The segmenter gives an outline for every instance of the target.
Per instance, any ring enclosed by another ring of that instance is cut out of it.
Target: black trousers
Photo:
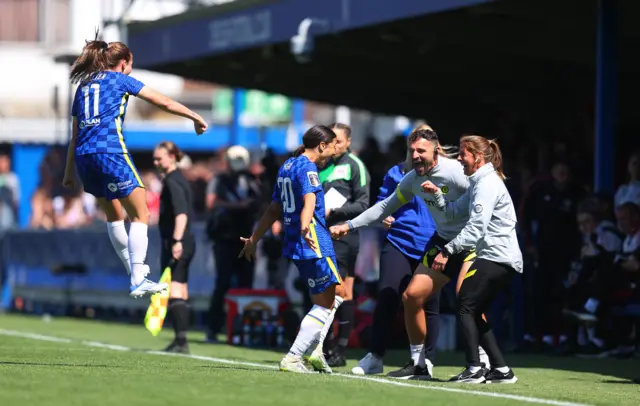
[[[391,330],[402,302],[402,296],[410,281],[412,276],[420,261],[407,256],[387,240],[385,239],[380,258],[380,275],[378,291],[378,297],[373,315],[371,352],[380,357],[384,355],[388,346]],[[440,292],[438,291],[425,303],[425,309],[427,320],[426,357],[434,363],[436,345],[439,332],[440,322],[439,314]]]
[[[488,314],[494,300],[509,284],[516,271],[512,268],[506,265],[478,258],[472,265],[463,282],[458,295],[459,309],[459,320],[465,340],[467,366],[480,366],[478,345],[482,345],[490,360],[492,366],[497,368],[506,366],[505,362],[489,323],[482,318],[482,314]]]
[[[208,327],[210,336],[220,333],[222,325],[224,321],[224,299],[229,289],[231,288],[234,274],[236,277],[236,288],[244,288],[249,289],[253,287],[254,263],[237,257],[244,245],[239,238],[236,240],[225,240],[216,242],[213,247],[213,250],[216,263],[216,281],[213,293],[210,302],[208,317]]]

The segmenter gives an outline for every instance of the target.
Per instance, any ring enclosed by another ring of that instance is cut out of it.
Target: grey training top
[[[436,225],[436,230],[439,236],[447,240],[453,239],[464,227],[469,216],[457,215],[453,218],[448,218],[445,212],[437,207],[435,195],[423,192],[420,185],[426,181],[430,181],[441,189],[447,199],[456,200],[465,193],[469,185],[467,178],[460,163],[453,159],[440,156],[435,167],[423,176],[418,176],[414,170],[406,174],[398,185],[395,192],[386,199],[379,202],[351,221],[351,225],[355,228],[362,227],[384,219],[409,202],[414,196],[418,196],[424,200]]]
[[[520,273],[523,271],[523,261],[516,233],[517,218],[512,200],[504,182],[499,176],[490,162],[481,167],[469,178],[470,186],[467,192],[459,199],[455,201],[442,193],[434,194],[438,205],[449,219],[465,219],[466,224],[460,233],[444,247],[451,254],[476,248],[477,258],[508,265]]]

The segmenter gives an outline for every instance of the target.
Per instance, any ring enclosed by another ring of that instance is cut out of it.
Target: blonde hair
[[[503,172],[502,163],[502,155],[499,146],[495,140],[491,140],[479,135],[471,134],[473,135],[465,135],[460,138],[460,147],[465,148],[472,154],[482,154],[486,163],[492,163],[496,172],[501,179],[505,181],[506,177]]]

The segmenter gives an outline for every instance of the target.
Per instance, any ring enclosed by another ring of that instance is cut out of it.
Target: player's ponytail
[[[132,54],[129,48],[123,42],[114,42],[108,43],[99,39],[99,31],[96,30],[94,40],[86,42],[81,54],[72,65],[70,79],[72,83],[76,83],[91,79],[95,73],[109,69],[113,69],[124,60],[128,63],[131,61]]]
[[[71,70],[70,79],[72,83],[78,83],[89,79],[96,73],[105,69],[105,55],[109,45],[107,42],[98,39],[99,32],[96,30],[94,40],[86,42],[81,54],[76,60],[72,66]]]
[[[307,130],[303,136],[303,145],[297,148],[294,154],[295,158],[305,152],[305,150],[317,148],[321,143],[327,144],[332,142],[336,137],[336,135],[331,128],[323,125],[316,125]]]
[[[300,145],[294,152],[294,157],[298,157],[299,156],[303,153],[304,153],[305,149],[306,149],[304,145]]]

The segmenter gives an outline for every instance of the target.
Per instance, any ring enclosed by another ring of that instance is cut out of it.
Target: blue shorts
[[[306,280],[311,294],[315,295],[323,292],[332,285],[341,284],[342,281],[336,265],[337,262],[335,256],[303,260],[293,260],[300,273],[300,277],[304,280]]]
[[[145,188],[129,154],[119,154],[115,153],[111,154],[101,154],[92,154],[76,155],[75,157],[77,172],[83,184],[85,192],[89,193],[98,198],[106,198],[106,200],[112,200],[127,197],[135,188],[140,187]]]

